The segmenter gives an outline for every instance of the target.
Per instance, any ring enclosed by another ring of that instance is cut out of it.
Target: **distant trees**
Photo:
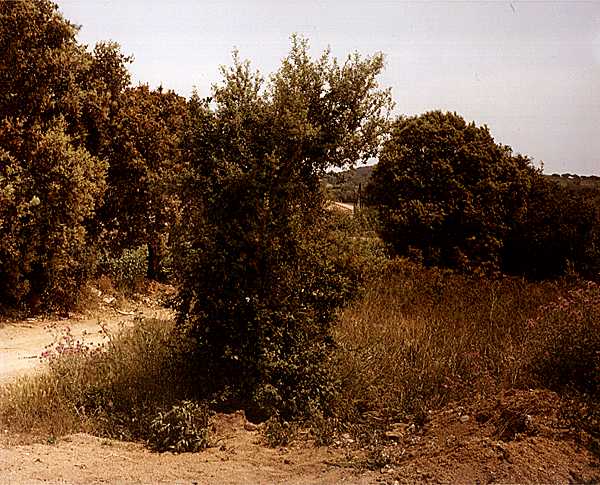
[[[375,166],[368,189],[369,200],[378,207],[381,236],[395,254],[411,256],[429,265],[438,265],[466,271],[503,272],[537,278],[556,277],[571,272],[595,279],[600,278],[600,190],[595,186],[549,179],[533,168],[528,158],[512,154],[510,148],[495,143],[487,127],[478,127],[456,114],[434,111],[419,116],[399,118],[393,125],[389,139],[383,145],[379,163]]]
[[[507,240],[503,252],[504,270],[509,273],[526,275],[538,279],[551,278],[569,273],[578,274],[591,279],[600,279],[600,187],[581,187],[575,184],[562,185],[556,181],[541,177],[536,179],[527,197],[527,210],[516,223]]]
[[[179,322],[197,342],[194,361],[198,364],[198,386],[226,405],[243,405],[250,414],[262,418],[278,413],[287,416],[302,414],[325,404],[332,388],[323,364],[331,348],[330,328],[335,310],[352,291],[352,279],[326,250],[327,235],[322,226],[323,204],[319,178],[329,166],[343,166],[375,154],[385,127],[385,115],[391,103],[389,93],[378,88],[376,78],[384,65],[380,55],[365,59],[353,54],[341,65],[326,52],[317,60],[310,59],[307,42],[293,37],[291,53],[284,59],[280,68],[267,82],[235,57],[233,67],[223,70],[223,82],[214,90],[212,105],[195,97],[190,104],[190,122],[184,149],[190,173],[184,197],[183,226],[186,230],[180,244],[180,254],[185,254]]]
[[[487,127],[478,127],[473,123],[467,123],[458,114],[435,111],[418,116],[401,117],[394,123],[389,140],[384,144],[378,164],[374,169],[368,191],[368,198],[379,207],[381,222],[381,236],[395,253],[414,256],[428,264],[445,266],[468,271],[479,269],[486,271],[501,269],[501,251],[513,224],[526,210],[526,199],[532,183],[538,175],[527,158],[512,154],[510,148],[495,143]]]

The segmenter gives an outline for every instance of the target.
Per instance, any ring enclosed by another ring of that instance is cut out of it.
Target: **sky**
[[[478,125],[486,124],[497,142],[511,146],[515,152],[527,155],[539,166],[543,161],[544,173],[600,174],[600,0],[580,1],[496,1],[306,0],[55,0],[66,18],[81,26],[79,41],[92,47],[97,41],[112,40],[120,44],[124,53],[136,58],[130,68],[134,84],[142,83],[174,90],[187,97],[195,87],[202,97],[210,95],[211,86],[220,80],[219,66],[231,64],[233,48],[265,76],[276,70],[289,50],[291,34],[296,33],[309,39],[315,57],[328,47],[339,60],[356,51],[365,56],[378,52],[385,53],[386,67],[380,78],[380,86],[391,87],[396,104],[394,114],[413,115],[436,109],[455,112]]]

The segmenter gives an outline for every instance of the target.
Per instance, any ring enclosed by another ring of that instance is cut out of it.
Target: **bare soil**
[[[77,484],[130,483],[265,484],[270,483],[311,484],[360,483],[600,483],[600,460],[585,447],[585,438],[579,430],[565,428],[559,417],[561,398],[552,392],[539,390],[507,392],[496,397],[453,404],[430,414],[421,423],[395,423],[377,446],[360,447],[349,435],[342,435],[332,447],[317,447],[305,432],[287,447],[275,449],[267,447],[260,427],[249,424],[241,413],[214,416],[214,446],[202,452],[191,454],[153,453],[141,443],[120,442],[83,434],[76,434],[59,438],[15,435],[0,429],[0,483],[72,483]],[[133,325],[136,316],[168,317],[169,313],[150,298],[136,304],[130,303],[117,308],[110,302],[99,305],[95,314],[73,315],[69,319],[32,320],[0,324],[0,384],[24,373],[42,371],[39,354],[67,327],[73,335],[89,343],[100,342],[104,337],[98,324],[99,319],[112,328],[122,325]]]

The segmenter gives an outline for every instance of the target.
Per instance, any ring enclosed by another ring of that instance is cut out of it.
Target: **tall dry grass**
[[[56,436],[79,431],[84,431],[106,436],[129,439],[142,438],[147,434],[152,420],[160,410],[166,409],[185,395],[187,387],[182,368],[180,343],[175,340],[172,321],[151,319],[139,321],[133,328],[125,328],[109,336],[108,343],[99,348],[91,348],[74,341],[66,336],[47,354],[48,372],[23,377],[0,388],[0,427],[11,431]]]
[[[566,292],[570,284],[564,281],[533,283],[515,278],[491,279],[462,275],[434,268],[428,269],[404,260],[397,260],[384,268],[378,277],[369,284],[362,298],[342,313],[335,331],[335,338],[339,347],[335,368],[341,383],[342,395],[338,401],[351,404],[346,408],[362,414],[374,413],[390,419],[399,419],[408,414],[416,414],[442,405],[452,399],[460,399],[476,393],[494,393],[500,388],[521,385],[529,381],[527,344],[530,340],[531,329],[528,322],[539,317],[540,306],[547,304]]]

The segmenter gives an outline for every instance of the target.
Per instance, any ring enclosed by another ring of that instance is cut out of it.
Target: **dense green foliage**
[[[107,260],[141,244],[148,245],[148,274],[155,279],[164,273],[161,258],[178,205],[173,181],[179,159],[179,136],[186,110],[186,101],[172,92],[152,91],[145,86],[131,88],[127,65],[131,59],[123,55],[115,43],[100,43],[90,52],[76,42],[77,29],[60,15],[55,4],[47,0],[31,0],[22,2],[1,2],[0,8],[0,203],[0,306],[7,308],[67,308],[74,303],[82,286],[95,271],[98,257]]]
[[[399,118],[394,124],[390,138],[384,145],[379,162],[373,172],[369,189],[369,201],[379,206],[381,221],[381,236],[396,254],[414,256],[428,264],[439,265],[466,270],[498,270],[501,264],[500,255],[513,221],[522,215],[530,185],[538,175],[526,157],[512,155],[510,148],[495,143],[487,127],[478,127],[455,114],[436,111],[413,117]]]
[[[224,82],[214,90],[213,109],[199,99],[192,99],[186,153],[190,173],[184,200],[183,238],[178,253],[183,257],[180,323],[197,342],[196,357],[200,388],[227,405],[242,405],[255,417],[265,418],[277,412],[287,416],[306,413],[326,402],[332,390],[323,362],[327,360],[332,343],[329,333],[335,309],[347,299],[354,285],[346,270],[327,249],[329,236],[323,224],[324,205],[319,179],[329,165],[342,166],[375,154],[385,125],[383,116],[390,104],[389,93],[378,90],[375,78],[382,68],[382,56],[364,59],[353,55],[341,66],[326,53],[316,61],[307,56],[307,42],[294,38],[291,52],[267,83],[236,57],[233,67],[223,70]]]
[[[1,2],[0,7],[0,79],[2,87],[0,99],[0,300],[3,306],[42,305],[57,308],[69,306],[77,295],[79,287],[94,266],[87,229],[105,189],[106,163],[88,151],[82,141],[86,135],[78,130],[86,101],[85,78],[93,58],[75,43],[76,29],[58,14],[54,5],[46,1],[30,2]]]
[[[515,226],[506,243],[503,256],[504,262],[504,270],[510,273],[521,274],[540,279],[576,273],[591,279],[600,279],[600,189],[591,185],[560,184],[549,178],[537,179],[527,196],[527,210]]]
[[[171,91],[151,90],[144,85],[133,88],[127,88],[121,91],[118,97],[118,107],[109,126],[104,131],[103,152],[109,161],[108,188],[104,203],[98,213],[96,230],[100,232],[104,245],[110,252],[147,245],[149,256],[147,276],[154,279],[164,276],[163,256],[173,222],[177,217],[179,202],[175,188],[180,162],[180,138],[186,114],[186,100]]]

